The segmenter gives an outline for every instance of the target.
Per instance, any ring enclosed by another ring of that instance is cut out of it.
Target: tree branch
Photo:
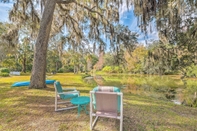
[[[75,1],[72,2],[74,3],[83,8],[84,8],[90,12],[95,13],[96,13],[100,16],[102,17],[104,16],[100,13],[94,10],[93,9],[97,6],[95,6],[91,8],[88,7],[79,3]]]
[[[78,24],[78,22],[69,15],[68,16],[70,19],[75,32],[77,33],[75,34],[78,34],[82,39],[82,37],[79,32],[78,33],[75,27],[74,22]]]
[[[74,2],[76,0],[57,0],[57,2],[55,3],[60,4],[68,4]]]

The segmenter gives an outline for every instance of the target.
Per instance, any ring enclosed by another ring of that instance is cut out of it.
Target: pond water
[[[127,92],[139,95],[143,95],[160,99],[167,100],[174,102],[176,104],[181,104],[189,106],[197,107],[197,100],[196,96],[197,88],[197,79],[192,79],[180,80],[181,76],[168,76],[148,75],[131,75],[110,74],[106,75],[100,75],[94,76],[94,79],[98,85],[109,85],[119,87],[123,90]]]

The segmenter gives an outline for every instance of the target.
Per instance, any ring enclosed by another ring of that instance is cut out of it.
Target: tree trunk
[[[92,59],[87,59],[87,70],[89,73],[92,69]]]
[[[46,74],[46,60],[48,43],[51,27],[52,22],[53,18],[53,15],[56,3],[56,0],[47,0],[42,17],[40,27],[38,36],[36,42],[35,46],[34,55],[33,65],[29,88],[45,88],[46,86],[45,82]]]
[[[22,62],[23,60],[22,65],[22,72],[26,73],[26,59],[25,55],[23,59]]]
[[[74,74],[76,74],[76,66],[74,64]]]

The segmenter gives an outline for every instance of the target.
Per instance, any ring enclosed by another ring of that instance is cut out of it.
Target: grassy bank
[[[21,131],[31,131],[35,130],[42,131],[54,131],[58,130],[61,131],[89,131],[89,116],[82,112],[81,111],[81,116],[77,118],[77,109],[70,110],[66,111],[56,112],[54,110],[54,89],[53,85],[49,85],[47,89],[29,89],[26,87],[20,87],[10,88],[11,84],[17,81],[29,80],[29,76],[14,76],[12,77],[0,78],[0,130],[5,131]],[[124,93],[124,116],[123,129],[126,131],[134,131],[138,130],[141,131],[146,130],[150,131],[154,130],[159,131],[169,130],[176,131],[197,131],[197,108],[188,107],[174,104],[169,102],[148,97],[144,97],[128,93],[125,88]],[[81,95],[89,96],[89,92],[94,86],[88,85],[83,82],[80,75],[68,74],[59,74],[51,76],[47,76],[48,79],[52,79],[59,80],[64,87],[76,87],[80,91]],[[105,130],[110,131],[114,131],[119,130],[119,121],[114,119],[109,119],[103,118],[98,121],[95,130],[103,131]]]

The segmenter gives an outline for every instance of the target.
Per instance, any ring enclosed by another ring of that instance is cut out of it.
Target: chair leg
[[[122,129],[123,119],[121,117],[120,122],[120,131],[122,131]]]
[[[58,104],[62,104],[71,103],[69,101],[59,102],[58,101],[57,95],[55,98],[55,111],[58,112],[56,111],[61,111],[75,108],[78,108],[78,106],[74,106],[63,108],[58,108]]]
[[[90,130],[92,130],[92,115],[90,111]]]
[[[98,118],[98,117],[97,115],[94,121],[93,120],[92,128],[92,130],[94,126]]]
[[[92,94],[90,92],[90,114],[89,112],[90,118],[90,130],[92,130],[92,116],[93,118],[92,113]]]
[[[55,111],[57,111],[57,94],[55,97]]]
[[[92,124],[93,117],[90,113],[90,130],[92,130],[98,118],[98,117],[97,115],[93,122]]]

